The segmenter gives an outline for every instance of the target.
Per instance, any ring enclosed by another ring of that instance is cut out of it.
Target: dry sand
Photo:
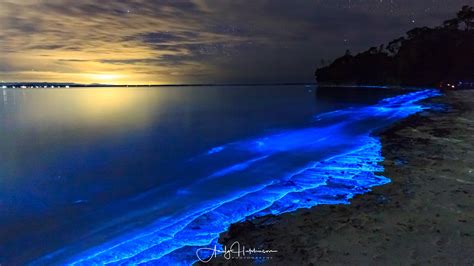
[[[272,258],[260,262],[265,265],[407,265],[411,264],[460,265],[474,265],[474,90],[450,92],[444,96],[431,101],[439,103],[446,103],[451,107],[444,113],[426,112],[414,116],[400,122],[381,134],[385,169],[384,175],[392,180],[390,184],[376,188],[370,193],[358,196],[352,200],[351,205],[319,206],[277,216],[268,216],[233,225],[228,232],[221,234],[220,242],[229,246],[236,241],[245,246],[253,248],[279,250]],[[206,265],[245,265],[254,264],[253,260],[243,259],[226,260],[221,257],[214,259]]]

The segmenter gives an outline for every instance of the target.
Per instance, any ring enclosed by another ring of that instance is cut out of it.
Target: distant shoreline
[[[6,83],[0,84],[0,88],[3,88],[5,86],[9,89],[13,87],[18,88],[62,88],[66,87],[73,88],[104,88],[111,87],[109,88],[120,87],[184,87],[207,87],[228,86],[226,87],[235,86],[292,86],[296,85],[309,86],[314,86],[318,83],[305,83],[295,82],[293,83],[233,83],[225,84],[213,83],[205,84],[207,83],[191,84],[158,84],[146,85],[142,84],[132,85],[127,85],[95,84],[84,84],[62,83]]]
[[[0,85],[0,88],[5,89],[46,89],[69,88],[131,88],[148,87],[152,88],[155,87],[247,87],[280,86],[313,86],[319,88],[362,88],[385,89],[418,89],[435,88],[432,86],[414,86],[392,85],[373,85],[365,84],[357,85],[351,84],[319,83],[268,83],[246,84],[247,83],[239,84],[174,84],[152,85],[110,85],[102,84],[98,85],[94,84],[89,85],[85,84],[63,85],[65,84],[52,84],[44,85],[44,83],[36,83],[32,84],[28,83],[27,85],[20,84],[10,85]]]

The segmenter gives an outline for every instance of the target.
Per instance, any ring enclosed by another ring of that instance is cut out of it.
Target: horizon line
[[[102,84],[98,83],[86,84],[67,82],[0,82],[1,86],[39,86],[58,86],[81,87],[173,87],[196,86],[252,86],[285,85],[317,85],[317,82],[279,82],[257,83],[194,83],[172,84]]]

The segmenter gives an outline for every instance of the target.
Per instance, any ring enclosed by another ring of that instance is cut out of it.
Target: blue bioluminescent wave
[[[288,130],[218,146],[187,161],[175,178],[178,184],[181,176],[192,176],[192,181],[178,187],[165,198],[161,197],[162,189],[153,190],[124,204],[131,211],[125,216],[113,219],[73,244],[37,260],[33,264],[110,265],[134,264],[167,265],[189,265],[197,260],[196,251],[200,247],[217,245],[217,237],[232,224],[253,217],[271,214],[279,214],[302,208],[309,208],[319,204],[347,204],[354,195],[365,193],[373,187],[391,182],[388,178],[378,175],[384,168],[378,164],[383,160],[380,140],[372,135],[373,131],[428,108],[417,102],[440,94],[435,90],[422,90],[380,101],[375,105],[349,108],[316,116],[311,127]],[[142,219],[150,222],[141,224]]]

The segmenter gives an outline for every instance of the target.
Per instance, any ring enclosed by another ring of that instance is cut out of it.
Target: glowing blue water
[[[348,108],[316,116],[311,127],[291,129],[217,146],[188,160],[181,172],[175,176],[177,183],[181,175],[193,175],[193,181],[163,198],[158,196],[164,192],[163,188],[152,190],[115,207],[132,210],[125,216],[111,220],[82,237],[76,242],[37,260],[35,264],[110,265],[134,264],[153,265],[188,265],[197,260],[195,252],[198,247],[214,245],[219,234],[227,229],[229,225],[250,217],[287,212],[300,208],[307,208],[320,204],[334,204],[347,203],[354,195],[368,192],[371,187],[391,182],[385,177],[378,175],[383,169],[378,163],[382,161],[380,141],[370,133],[396,121],[421,111],[426,107],[417,102],[439,94],[433,90],[423,90],[382,100],[378,104]]]

